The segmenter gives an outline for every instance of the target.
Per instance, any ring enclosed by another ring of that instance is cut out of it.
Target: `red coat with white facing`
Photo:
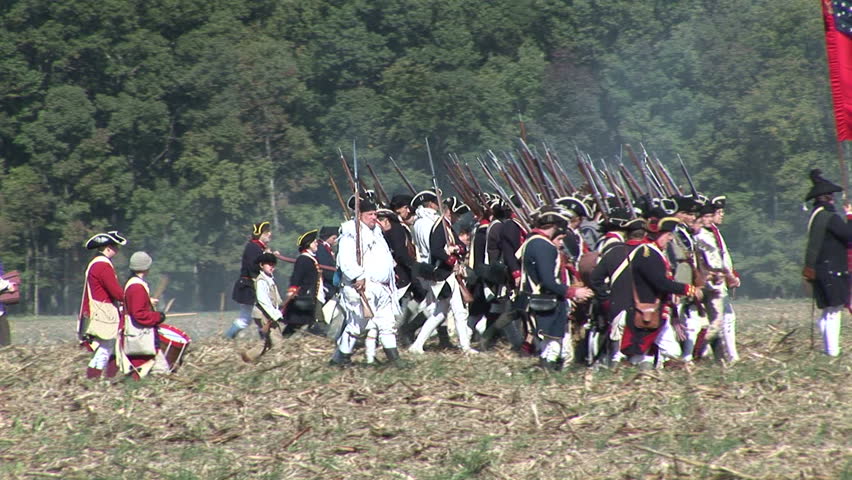
[[[118,282],[117,276],[113,266],[109,259],[97,261],[98,257],[95,257],[89,271],[86,281],[85,287],[90,293],[93,300],[109,303],[123,300],[124,292]],[[81,312],[81,316],[89,316],[90,311],[89,306],[88,297],[84,291],[82,299]]]
[[[125,306],[126,312],[138,327],[154,327],[161,323],[162,314],[154,310],[148,291],[142,283],[130,283],[127,287],[125,293]]]

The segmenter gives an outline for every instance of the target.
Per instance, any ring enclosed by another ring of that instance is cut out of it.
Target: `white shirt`
[[[430,263],[430,238],[433,227],[440,217],[438,212],[434,209],[423,206],[419,206],[415,213],[417,219],[413,226],[413,233],[414,241],[417,253],[417,261],[421,263]]]
[[[363,222],[360,226],[361,253],[362,257],[360,266],[356,258],[355,225],[355,220],[351,220],[342,224],[338,246],[337,265],[341,272],[344,284],[348,285],[355,281],[362,279],[381,284],[394,284],[394,261],[389,248],[385,240],[380,226],[376,224],[373,229],[369,229]]]

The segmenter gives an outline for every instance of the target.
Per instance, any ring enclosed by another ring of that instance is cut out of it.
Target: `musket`
[[[290,263],[294,263],[298,260],[296,258],[289,257],[278,254],[274,254],[277,259]],[[315,265],[319,269],[332,272],[336,272],[337,268],[336,267],[319,264]]]
[[[529,224],[526,219],[526,215],[517,208],[514,204],[504,189],[496,180],[491,172],[487,167],[485,163],[481,158],[477,158],[478,161],[481,167],[492,186],[505,200],[521,225],[526,231],[530,231]]]
[[[355,194],[356,199],[359,197],[358,190],[356,187],[356,182],[352,175],[347,162],[340,148],[338,148],[339,156],[342,165],[348,181],[349,187]]]
[[[513,180],[515,184],[509,183],[512,190],[525,199],[530,206],[540,206],[542,203],[540,199],[536,194],[537,189],[530,184],[528,180],[523,174],[517,164],[514,163],[512,157],[508,157],[506,169],[507,178]],[[531,212],[535,208],[530,208]]]
[[[650,160],[650,158],[645,149],[644,145],[640,143],[643,153],[643,162],[648,172],[651,179],[661,196],[667,196],[671,197],[675,192],[668,190],[664,184],[660,179],[660,175],[656,171],[653,164]]]
[[[535,173],[532,163],[522,151],[519,159],[515,159],[514,155],[510,152],[504,152],[504,154],[510,162],[518,165],[518,173],[525,175],[524,179],[530,188],[530,192],[535,192],[543,195],[545,188],[543,184]]]
[[[435,192],[440,210],[439,223],[440,221],[446,240],[445,245],[450,247],[455,246],[455,238],[452,231],[448,226],[445,218],[444,209],[445,208],[441,196],[441,191],[438,187],[437,178],[428,138],[425,140],[432,178],[433,187]],[[459,274],[455,274],[457,279],[463,301],[469,303],[473,301],[473,297],[462,280]]]
[[[406,176],[402,171],[392,156],[389,156],[389,158],[392,163],[394,168],[401,178],[409,190],[412,195],[417,195],[417,190],[413,186]]]
[[[341,209],[345,220],[348,221],[350,218],[348,208],[333,177],[331,170],[327,168],[330,183],[340,204]]]
[[[592,190],[593,198],[599,210],[604,218],[608,218],[606,206],[602,198],[588,169],[589,168],[584,161],[581,154],[577,148],[578,161],[578,168]]]
[[[596,183],[598,189],[600,194],[604,199],[608,198],[610,193],[607,189],[605,184],[599,175],[597,170],[592,160],[590,155],[587,155],[587,167]]]
[[[578,191],[577,187],[575,186],[567,172],[563,166],[561,160],[556,152],[554,150],[551,154],[549,150],[545,151],[553,157],[554,163],[558,169],[561,174],[561,178],[563,178],[567,184],[567,189],[566,193],[571,194]]]
[[[568,176],[560,175],[557,165],[546,144],[542,143],[545,151],[544,158],[546,161],[545,165],[551,177],[559,187],[558,196],[568,196],[571,192],[566,182],[566,181],[570,183],[570,179],[567,179]]]
[[[369,163],[366,163],[367,168],[369,171],[374,181],[375,189],[379,200],[382,204],[386,205],[390,205],[390,200],[387,195],[383,187],[381,182],[375,173],[373,169]]]
[[[552,184],[549,180],[542,166],[542,163],[538,156],[533,153],[522,137],[520,141],[522,148],[520,154],[534,168],[533,171],[537,181],[540,191],[548,205],[554,203],[556,191]]]
[[[450,153],[449,160],[445,162],[448,170],[451,174],[449,179],[454,188],[462,198],[464,203],[468,205],[472,212],[480,218],[485,217],[485,210],[484,203],[466,177],[465,173],[462,169],[457,157]]]
[[[356,187],[354,190],[354,211],[356,262],[358,266],[362,266],[361,234],[360,203],[360,193]],[[361,304],[363,317],[367,319],[373,318],[374,314],[363,291],[358,291],[361,300]],[[353,169],[354,175],[348,171],[348,167],[345,163],[348,176],[353,176],[353,185],[358,185],[358,166],[356,144],[353,138]]]
[[[661,171],[663,178],[665,178],[667,185],[671,187],[675,194],[682,196],[683,194],[682,190],[680,189],[667,168],[656,155],[654,152],[653,157]]]
[[[645,164],[649,167],[652,177],[665,193],[670,197],[674,196],[677,192],[673,184],[669,183],[665,177],[660,164],[658,160],[650,156],[641,142],[639,146],[641,146]]]
[[[689,173],[686,168],[682,159],[679,153],[677,156],[684,174],[690,187],[692,195],[696,199],[698,199],[698,193],[693,182]]]
[[[623,170],[620,171],[622,182],[622,191],[624,192],[627,203],[627,208],[630,213],[630,219],[632,220],[636,218],[635,205],[631,191],[630,187],[627,185],[628,181],[625,175]]]
[[[616,182],[616,180],[609,169],[607,164],[604,159],[601,159],[601,163],[603,164],[603,170],[612,190],[614,196],[619,207],[626,208],[623,200],[621,194],[623,194],[622,191],[620,195],[620,190]]]
[[[624,146],[627,151],[628,155],[639,173],[642,174],[644,180],[645,186],[645,193],[651,195],[654,190],[652,187],[651,179],[650,181],[647,170],[643,167],[641,163],[629,144],[624,144]],[[662,195],[661,192],[658,192],[659,195]]]
[[[526,191],[521,186],[516,179],[512,177],[510,170],[511,168],[504,169],[499,163],[495,154],[489,150],[488,152],[494,166],[506,182],[509,187],[516,195],[524,209],[527,218],[528,218],[535,209],[532,200],[527,195]],[[507,202],[511,203],[511,196],[504,196]],[[486,169],[485,171],[490,177],[490,171]],[[514,167],[514,165],[509,165],[509,167]]]
[[[619,163],[619,170],[625,182],[630,189],[633,196],[636,197],[640,196],[645,193],[639,186],[636,180],[623,163]]]

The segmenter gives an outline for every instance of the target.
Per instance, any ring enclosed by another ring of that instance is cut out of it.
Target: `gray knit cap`
[[[137,251],[132,254],[130,258],[129,265],[130,270],[136,272],[146,271],[150,269],[153,261],[149,254],[143,251]]]

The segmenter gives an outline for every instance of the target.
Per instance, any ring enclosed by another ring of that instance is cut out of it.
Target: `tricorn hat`
[[[813,185],[805,198],[805,202],[811,200],[823,195],[829,195],[843,190],[841,187],[829,181],[822,177],[822,173],[820,169],[812,169],[810,172],[810,178],[813,184]]]
[[[393,218],[397,216],[396,212],[392,210],[385,208],[378,208],[376,212],[377,212],[377,217],[382,218]]]
[[[410,203],[410,206],[415,209],[421,205],[426,202],[433,202],[437,203],[437,196],[434,191],[430,190],[425,190],[415,194]]]
[[[334,235],[339,235],[339,226],[324,226],[319,229],[318,235],[320,239],[324,240]]]
[[[406,194],[395,194],[391,199],[390,203],[390,207],[392,210],[396,210],[405,206],[410,206],[413,196]]]
[[[121,246],[126,244],[126,239],[120,235],[118,231],[114,230],[103,233],[99,233],[91,237],[85,244],[86,248],[90,250],[99,248],[111,245],[116,246]]]
[[[306,250],[311,243],[318,238],[318,229],[314,229],[304,233],[298,237],[297,241],[297,245],[300,250]]]
[[[563,197],[556,199],[556,203],[561,206],[565,208],[573,211],[576,215],[585,217],[589,218],[593,215],[586,203],[575,197],[568,197]]]
[[[569,223],[571,219],[576,217],[576,212],[559,204],[555,205],[546,205],[541,207],[534,212],[533,213],[535,225],[539,227],[545,225],[554,224],[562,228],[566,227]]]
[[[726,196],[722,195],[723,196],[719,196],[712,198],[711,202],[715,209],[717,209],[717,210],[726,208]]]
[[[649,221],[645,227],[648,232],[655,233],[659,233],[672,232],[678,225],[682,223],[678,218],[674,217],[664,217],[664,218]]]

